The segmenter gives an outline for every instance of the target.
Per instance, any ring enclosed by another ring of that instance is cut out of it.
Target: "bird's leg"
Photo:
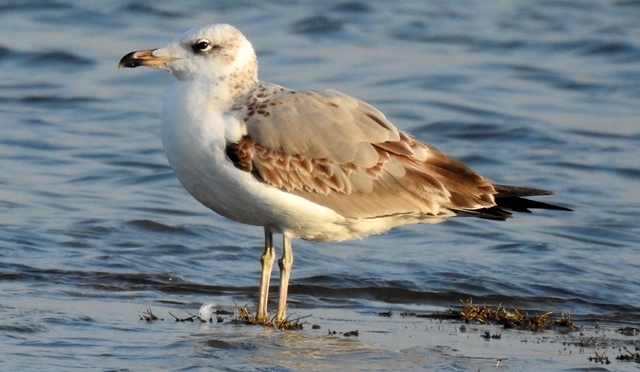
[[[270,278],[274,261],[275,261],[275,251],[273,243],[273,235],[271,231],[265,227],[264,229],[265,239],[265,249],[260,261],[261,261],[262,271],[261,275],[260,292],[257,315],[256,317],[258,321],[267,321],[267,307]]]
[[[283,322],[286,318],[287,297],[288,291],[288,284],[293,262],[293,256],[290,237],[285,232],[283,235],[283,255],[278,261],[280,272],[280,278],[279,299],[278,310],[276,318],[276,322],[279,323]]]

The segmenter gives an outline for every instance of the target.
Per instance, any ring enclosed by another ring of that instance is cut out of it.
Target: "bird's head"
[[[257,80],[257,59],[252,46],[242,33],[232,26],[225,24],[215,24],[189,30],[178,37],[165,47],[131,52],[123,57],[118,64],[118,68],[144,66],[166,70],[181,80],[221,81],[227,79]]]

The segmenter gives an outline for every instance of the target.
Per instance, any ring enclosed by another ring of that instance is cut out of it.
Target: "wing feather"
[[[549,195],[549,191],[511,186],[495,185],[460,162],[396,129],[383,114],[370,105],[335,91],[309,92],[298,92],[262,82],[257,92],[246,104],[236,108],[245,115],[246,135],[240,139],[227,144],[227,157],[241,170],[252,173],[255,177],[272,186],[332,209],[346,217],[359,218],[371,218],[402,214],[448,215],[452,212],[462,215],[501,220],[510,217],[509,211],[526,211],[530,208],[569,210],[566,208],[524,199],[522,196]]]
[[[364,168],[376,165],[376,153],[371,144],[400,139],[396,128],[386,120],[383,114],[366,104],[335,91],[317,92],[299,92],[288,90],[276,90],[267,101],[251,105],[245,121],[250,136],[264,147],[279,150],[289,154],[303,154],[311,158],[326,159],[340,163],[353,163]],[[254,107],[264,107],[258,111]]]
[[[345,217],[368,218],[400,214],[417,213],[437,215],[444,210],[469,210],[495,207],[496,191],[491,183],[464,165],[434,148],[398,131],[383,114],[370,105],[335,91],[309,92],[297,92],[271,85],[261,87],[263,92],[270,90],[270,94],[263,94],[250,103],[245,118],[247,135],[236,142],[228,144],[227,153],[238,168],[252,173],[264,182],[289,193],[295,194],[336,211]]]

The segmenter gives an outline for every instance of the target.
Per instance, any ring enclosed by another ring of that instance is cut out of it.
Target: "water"
[[[379,311],[439,312],[467,298],[484,303],[559,313],[572,311],[574,316],[605,322],[640,322],[639,229],[640,145],[640,5],[639,1],[435,1],[213,2],[5,1],[0,7],[0,110],[2,117],[0,148],[0,314],[0,369],[191,370],[209,369],[242,370],[362,369],[395,370],[422,368],[458,370],[494,367],[483,355],[512,355],[502,364],[517,369],[589,368],[588,356],[558,361],[545,354],[518,354],[475,338],[434,341],[424,329],[440,328],[427,320],[377,317]],[[460,159],[496,182],[547,188],[557,194],[544,200],[574,208],[572,213],[544,211],[500,223],[462,218],[434,226],[409,226],[381,236],[340,244],[317,244],[295,240],[289,311],[324,326],[320,331],[282,332],[256,327],[210,324],[173,323],[169,312],[184,318],[205,302],[215,302],[225,309],[255,304],[262,230],[226,221],[199,205],[180,187],[167,164],[158,136],[161,99],[173,77],[156,70],[116,70],[118,59],[130,51],[162,46],[185,29],[213,22],[233,24],[244,32],[258,51],[262,79],[298,89],[337,89],[381,108],[398,127]],[[138,313],[149,307],[165,320],[149,324],[139,320]],[[327,328],[344,332],[360,328],[358,339],[327,335]],[[443,336],[457,338],[448,326]]]

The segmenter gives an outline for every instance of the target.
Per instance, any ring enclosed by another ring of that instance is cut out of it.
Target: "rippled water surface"
[[[640,311],[640,209],[640,2],[631,0],[493,1],[215,1],[22,1],[0,3],[0,132],[0,314],[0,369],[192,370],[207,369],[246,370],[362,369],[397,370],[418,368],[460,370],[495,367],[495,360],[482,364],[488,344],[478,344],[478,355],[457,355],[452,345],[425,346],[422,320],[384,320],[373,315],[381,311],[441,311],[469,297],[480,303],[575,314],[583,318],[637,322]],[[230,222],[202,207],[183,190],[169,168],[158,136],[162,97],[173,77],[150,69],[116,70],[117,61],[130,51],[163,46],[181,31],[208,23],[231,23],[244,32],[258,52],[262,79],[297,89],[336,89],[369,102],[383,111],[398,127],[460,159],[495,182],[546,188],[557,194],[544,200],[574,208],[574,213],[543,211],[501,223],[458,218],[436,226],[411,226],[354,242],[327,245],[294,240],[295,263],[291,282],[289,311],[324,326],[320,331],[284,332],[242,325],[173,323],[169,312],[180,317],[196,312],[202,303],[213,302],[230,311],[237,304],[255,306],[263,230]],[[592,364],[547,364],[546,354],[511,358],[512,369],[585,367]],[[370,330],[356,339],[327,335],[327,328]],[[150,307],[165,320],[149,324],[139,320],[138,313]]]

